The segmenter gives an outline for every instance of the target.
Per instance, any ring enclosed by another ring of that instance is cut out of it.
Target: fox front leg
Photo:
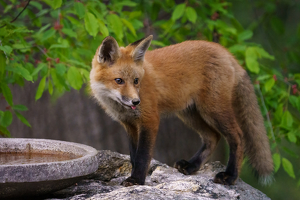
[[[138,138],[138,128],[137,124],[125,122],[120,123],[123,125],[128,135],[129,141],[130,159],[132,166],[133,169],[134,167],[134,162],[137,150]]]
[[[144,185],[148,169],[152,156],[153,146],[154,148],[156,138],[157,130],[150,129],[148,128],[142,127],[139,134],[137,147],[135,153],[131,153],[131,161],[133,162],[132,167],[132,171],[131,176],[122,182],[122,185],[128,187],[126,186],[139,185]],[[133,149],[131,150],[134,150],[134,146],[133,144]]]

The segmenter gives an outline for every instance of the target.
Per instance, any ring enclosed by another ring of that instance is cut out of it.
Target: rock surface
[[[270,199],[265,194],[245,183],[240,179],[237,180],[236,185],[230,186],[226,186],[213,183],[213,178],[216,173],[225,170],[224,166],[218,162],[206,164],[194,175],[187,176],[180,173],[174,168],[170,167],[155,160],[152,160],[145,185],[141,186],[124,187],[120,185],[122,181],[126,179],[130,174],[131,170],[131,166],[128,155],[124,155],[109,151],[99,151],[98,156],[100,163],[98,170],[87,178],[68,188],[51,194],[45,198],[49,200],[60,199],[72,200],[95,199],[105,199],[109,200],[114,199],[137,199],[141,200],[145,199],[199,199],[203,200],[214,199],[218,199],[222,200],[229,199],[243,199],[247,200],[252,199],[260,199],[265,200]]]

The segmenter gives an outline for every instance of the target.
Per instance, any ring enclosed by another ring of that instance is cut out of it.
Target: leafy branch
[[[25,6],[21,12],[12,20],[9,22],[12,23],[18,19],[18,18],[23,12],[27,7],[29,4],[31,0],[28,0],[27,4]],[[0,28],[2,28],[6,26],[8,24],[3,24],[5,25],[0,26]]]

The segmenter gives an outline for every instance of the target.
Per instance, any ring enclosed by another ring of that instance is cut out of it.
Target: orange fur
[[[90,74],[91,82],[91,87],[93,94],[107,113],[122,124],[128,132],[131,143],[131,161],[133,165],[132,176],[125,181],[123,185],[144,184],[147,168],[151,158],[161,115],[174,113],[202,137],[203,145],[197,153],[188,161],[183,160],[176,163],[175,167],[184,174],[191,174],[198,170],[207,160],[219,141],[220,135],[224,136],[230,147],[230,157],[226,171],[216,175],[214,182],[225,184],[234,184],[240,171],[244,150],[249,157],[251,163],[260,176],[267,178],[272,173],[273,165],[268,140],[263,124],[263,120],[258,107],[253,87],[245,70],[240,66],[232,55],[224,48],[218,44],[204,41],[188,41],[151,51],[146,51],[151,41],[152,35],[125,47],[119,48],[115,40],[111,37],[106,38],[97,50],[92,63],[92,69]],[[139,105],[132,104],[134,99],[138,99]],[[122,79],[123,84],[118,84],[115,79]],[[138,78],[138,85],[133,81]],[[261,140],[256,142],[255,138]]]

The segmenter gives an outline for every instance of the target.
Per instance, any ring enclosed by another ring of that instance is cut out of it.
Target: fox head
[[[135,110],[141,101],[139,95],[140,84],[143,78],[144,74],[143,66],[145,53],[150,45],[153,36],[151,35],[143,39],[137,41],[125,47],[119,47],[117,41],[111,36],[106,37],[98,48],[92,62],[92,69],[90,73],[90,80],[92,92],[93,94],[99,102],[105,104],[104,101],[108,99],[116,102],[127,109],[131,109]]]

